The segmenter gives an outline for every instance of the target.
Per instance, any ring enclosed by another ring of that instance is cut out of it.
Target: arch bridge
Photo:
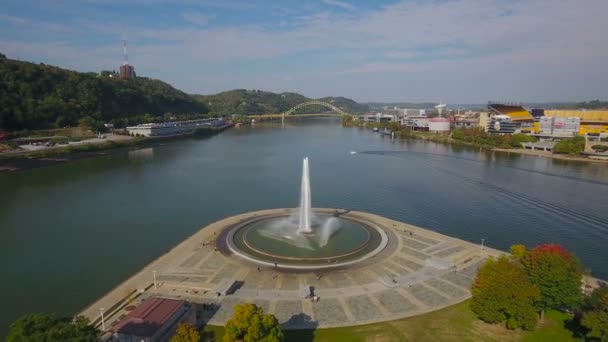
[[[282,114],[287,115],[289,115],[300,108],[312,105],[317,105],[325,107],[332,110],[338,114],[341,115],[346,115],[348,114],[339,108],[331,104],[325,102],[313,100],[314,101],[309,101],[301,103],[295,106]]]

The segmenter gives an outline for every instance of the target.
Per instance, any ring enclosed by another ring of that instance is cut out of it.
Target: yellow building
[[[545,110],[545,116],[552,117],[577,117],[581,119],[581,123],[579,131],[579,134],[584,135],[588,133],[595,134],[604,133],[608,133],[608,110]],[[536,121],[534,128],[535,132],[537,132],[538,126]]]

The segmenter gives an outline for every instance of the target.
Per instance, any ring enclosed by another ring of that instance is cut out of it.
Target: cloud
[[[182,18],[187,22],[198,26],[207,26],[209,22],[210,18],[210,17],[199,12],[187,12],[182,14]]]
[[[338,0],[322,0],[323,3],[327,5],[338,7],[339,7],[346,10],[354,10],[355,8],[353,5],[347,2]]]
[[[403,80],[417,81],[422,86],[411,94],[425,91],[424,82],[436,81],[431,86],[450,85],[453,92],[468,90],[480,97],[495,90],[487,86],[489,75],[494,88],[501,84],[539,94],[549,89],[530,89],[532,84],[542,87],[541,80],[551,79],[555,93],[570,91],[575,94],[606,92],[606,87],[594,87],[608,77],[608,36],[601,33],[608,31],[608,7],[603,0],[586,0],[584,7],[576,0],[533,0],[509,2],[502,0],[454,0],[450,1],[405,1],[368,11],[330,12],[316,12],[319,8],[311,8],[302,14],[297,11],[268,11],[270,20],[234,21],[219,23],[200,11],[176,12],[191,26],[184,26],[182,22],[157,25],[153,22],[136,21],[128,26],[130,60],[137,68],[155,77],[169,76],[175,85],[194,92],[248,87],[296,89],[311,93],[345,88],[360,96],[366,95],[364,86],[374,80],[385,79],[396,88],[407,87]],[[7,13],[0,15],[0,21],[24,28],[14,31],[30,35],[31,40],[0,35],[2,50],[19,51],[20,57],[43,61],[47,58],[57,64],[82,70],[94,70],[120,63],[120,36],[126,28],[113,17],[105,19],[87,17],[62,24],[71,30],[48,37],[46,28],[52,23],[40,26],[39,21],[11,16]],[[203,82],[187,81],[192,68],[204,65],[210,78]],[[370,85],[368,98],[386,96],[395,90]],[[104,37],[105,41],[96,46],[82,46],[88,37]],[[590,80],[576,87],[570,82],[572,72]],[[280,75],[280,65],[289,70],[289,78]],[[338,2],[354,8],[351,4],[328,0],[325,4],[337,6]],[[322,87],[313,77],[323,77]],[[211,7],[214,2],[205,0],[204,5]],[[143,3],[163,0],[137,0]],[[470,85],[463,87],[461,83],[469,81]],[[435,89],[427,89],[427,93],[435,93]],[[43,36],[46,43],[38,43]],[[259,76],[277,74],[272,77]]]

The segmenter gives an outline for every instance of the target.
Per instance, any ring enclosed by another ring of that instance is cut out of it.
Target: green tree
[[[10,325],[6,340],[8,342],[43,341],[65,341],[82,342],[97,341],[100,334],[99,330],[89,324],[89,320],[81,316],[73,319],[69,317],[60,317],[50,314],[28,314],[18,319]]]
[[[237,341],[252,342],[256,341],[265,342],[278,342],[283,340],[283,333],[276,317],[270,314],[265,314],[262,309],[253,304],[244,304],[240,305],[236,305],[234,316],[225,323],[225,334],[222,341],[229,342]]]
[[[538,289],[532,285],[524,273],[520,263],[505,256],[501,256],[498,260],[490,259],[480,268],[472,288],[471,310],[482,320],[489,323],[506,323],[507,328],[511,329],[522,328],[528,330],[534,329],[537,319],[534,305],[540,295]]]
[[[577,137],[562,139],[554,146],[553,150],[555,153],[575,155],[579,154],[584,151],[585,143],[585,138],[581,136],[575,136]]]
[[[534,142],[538,140],[534,137],[527,134],[521,133],[517,133],[512,135],[511,140],[511,145],[514,147],[521,147],[521,143],[530,142]]]
[[[587,330],[586,337],[603,341],[608,341],[608,286],[603,286],[594,290],[592,294],[585,299],[585,303],[583,307],[584,312],[581,319],[581,325]]]
[[[194,327],[190,325],[182,323],[179,323],[176,330],[176,334],[170,339],[170,342],[200,342],[200,334],[198,330]]]
[[[582,270],[580,262],[576,256],[560,246],[555,244],[546,244],[537,246],[529,252],[521,259],[524,269],[530,280],[540,291],[541,297],[536,306],[541,313],[541,320],[545,311],[549,309],[554,309],[577,308],[582,304],[583,298],[583,294],[581,290]]]

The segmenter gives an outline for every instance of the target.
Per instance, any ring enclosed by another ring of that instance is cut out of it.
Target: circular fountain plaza
[[[222,247],[227,247],[230,252],[248,261],[265,266],[280,265],[282,269],[303,270],[312,270],[333,268],[349,265],[377,254],[385,248],[388,242],[387,234],[374,224],[353,218],[340,217],[347,211],[334,210],[333,212],[326,210],[312,211],[314,217],[313,232],[302,234],[288,227],[295,227],[293,216],[282,213],[258,216],[233,226],[222,235]]]
[[[304,159],[302,177],[300,204],[299,208],[273,209],[240,214],[208,225],[128,279],[82,312],[97,325],[101,325],[100,308],[105,308],[105,325],[110,326],[126,313],[132,299],[127,299],[125,294],[135,293],[135,305],[151,296],[183,299],[196,304],[202,323],[222,326],[232,315],[235,304],[252,303],[275,315],[286,329],[322,328],[363,324],[407,317],[439,309],[470,298],[470,287],[478,269],[486,257],[503,254],[496,250],[440,234],[432,231],[365,212],[324,208],[312,209],[308,168],[308,159]]]

